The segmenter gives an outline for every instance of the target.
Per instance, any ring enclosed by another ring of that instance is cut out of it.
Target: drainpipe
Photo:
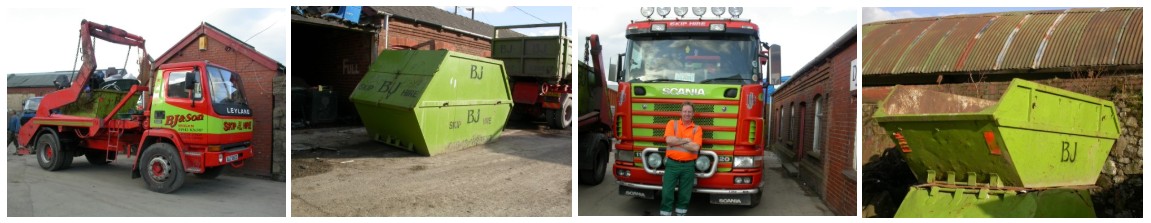
[[[384,49],[381,50],[390,50],[391,48],[389,35],[390,25],[390,20],[391,14],[383,12],[379,13],[384,15],[383,27]],[[375,61],[379,54],[380,49],[378,45],[379,41],[377,40],[372,43],[373,47],[371,55],[371,61]],[[377,38],[380,38],[380,35],[373,35]]]

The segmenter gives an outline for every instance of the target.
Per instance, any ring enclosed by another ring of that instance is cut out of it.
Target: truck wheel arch
[[[138,165],[140,157],[143,154],[144,150],[153,144],[158,143],[167,143],[173,145],[177,150],[178,154],[184,154],[185,148],[182,141],[177,133],[168,129],[151,129],[144,132],[141,142],[138,146],[135,152],[135,157],[133,161],[131,177],[133,179],[142,177]],[[181,155],[181,162],[186,162]]]

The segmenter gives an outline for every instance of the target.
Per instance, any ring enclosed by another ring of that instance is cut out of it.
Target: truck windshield
[[[234,73],[228,70],[212,66],[208,66],[208,77],[211,90],[211,98],[215,112],[222,115],[251,116],[250,110],[242,90],[242,84],[240,75]]]
[[[697,83],[739,84],[750,84],[758,81],[759,62],[756,52],[757,48],[756,40],[750,36],[680,36],[676,37],[633,37],[629,43],[627,53],[626,82],[674,82]]]

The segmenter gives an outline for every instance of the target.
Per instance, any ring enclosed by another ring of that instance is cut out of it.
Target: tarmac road
[[[223,175],[211,180],[199,179],[189,174],[183,187],[171,194],[156,193],[147,189],[142,179],[130,177],[131,163],[124,157],[106,166],[90,165],[84,157],[75,157],[71,168],[53,172],[41,169],[33,156],[14,156],[15,146],[9,146],[7,152],[7,212],[9,217],[50,216],[255,216],[282,217],[286,215],[285,200],[286,186],[284,182]]]
[[[766,190],[759,205],[753,208],[744,206],[714,205],[710,203],[707,195],[695,194],[691,199],[691,203],[688,208],[688,216],[830,216],[835,214],[812,192],[804,190],[795,180],[785,177],[783,168],[768,168],[764,176],[767,181]],[[601,184],[595,186],[579,185],[578,190],[578,216],[636,216],[659,215],[659,200],[651,200],[619,195],[617,182],[611,174],[610,166],[604,180]],[[609,164],[614,162],[613,158]]]
[[[571,173],[572,135],[570,130],[558,130],[542,129],[535,126],[514,126],[511,122],[497,141],[487,144],[427,157],[372,141],[367,136],[363,127],[350,127],[298,130],[293,130],[292,173],[292,216],[437,216],[446,217],[469,216],[542,216],[565,217],[571,216],[572,185]],[[320,146],[327,149],[311,149]]]

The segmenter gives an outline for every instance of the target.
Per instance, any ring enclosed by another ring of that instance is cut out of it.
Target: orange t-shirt
[[[664,135],[665,139],[670,136],[673,136],[681,138],[690,138],[692,142],[702,147],[702,136],[703,130],[693,123],[686,124],[679,120],[671,120],[666,124]],[[666,152],[667,157],[679,161],[689,161],[697,158],[698,154],[694,152],[686,152],[678,150],[673,150],[669,148]],[[676,129],[676,122],[678,122],[678,129]],[[692,133],[694,128],[694,134]]]

